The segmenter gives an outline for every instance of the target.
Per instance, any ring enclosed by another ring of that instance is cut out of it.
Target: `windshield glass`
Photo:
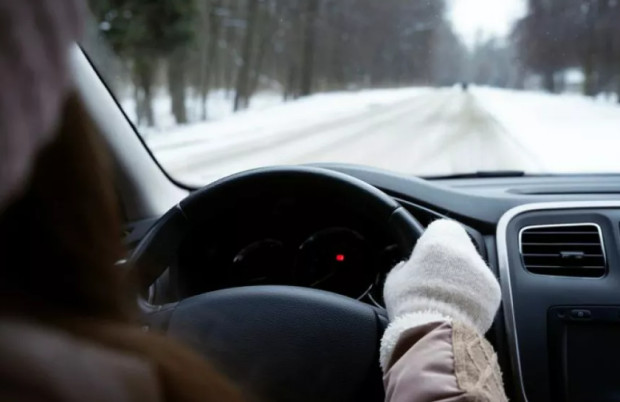
[[[156,158],[175,179],[192,184],[203,184],[234,172],[266,165],[331,162],[367,165],[413,175],[432,176],[483,171],[519,170],[528,173],[620,172],[617,154],[620,141],[620,5],[618,0],[161,0],[91,0],[92,22],[85,49]]]

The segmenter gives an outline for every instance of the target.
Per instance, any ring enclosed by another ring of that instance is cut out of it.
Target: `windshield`
[[[157,159],[173,178],[192,184],[204,184],[231,173],[266,165],[331,162],[367,165],[413,175],[430,176],[513,170],[529,173],[620,172],[617,154],[620,141],[620,5],[618,0],[148,0],[91,0],[92,27],[85,49]]]

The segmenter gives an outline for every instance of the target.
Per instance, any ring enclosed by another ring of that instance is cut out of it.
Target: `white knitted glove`
[[[389,273],[384,286],[384,298],[389,318],[391,322],[382,338],[380,355],[381,365],[385,368],[400,336],[405,330],[432,322],[441,321],[459,321],[474,328],[482,335],[491,327],[501,299],[501,291],[497,280],[478,253],[471,240],[463,228],[457,222],[446,220],[439,220],[430,224],[419,240],[409,260],[399,264]]]

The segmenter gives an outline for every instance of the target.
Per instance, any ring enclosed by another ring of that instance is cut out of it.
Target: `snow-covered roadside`
[[[620,172],[620,108],[617,104],[594,100],[578,95],[554,95],[534,92],[512,91],[490,88],[473,88],[472,91],[481,105],[485,109],[518,141],[535,156],[541,166],[541,171],[555,173],[616,172]]]
[[[248,110],[217,120],[198,123],[172,128],[164,134],[155,136],[147,136],[146,141],[156,154],[165,158],[174,158],[176,154],[183,154],[189,151],[193,153],[214,151],[273,138],[278,136],[287,135],[294,131],[330,122],[339,119],[358,115],[375,108],[394,104],[428,91],[428,88],[407,88],[388,90],[370,90],[355,92],[338,92],[317,94],[298,100],[267,107]]]
[[[168,93],[163,90],[157,93],[153,101],[153,109],[155,121],[155,127],[139,127],[140,131],[144,137],[149,137],[166,136],[170,131],[178,126],[171,111],[171,101]],[[207,99],[207,116],[209,121],[218,120],[233,115],[233,98],[234,94],[223,90],[211,91]],[[275,92],[264,91],[256,94],[251,98],[250,109],[255,110],[259,110],[282,103],[282,94]],[[189,96],[186,101],[187,113],[189,122],[188,125],[198,124],[202,123],[202,104],[201,99],[197,96]],[[121,105],[131,121],[135,123],[137,121],[136,116],[135,100],[129,96],[120,101]]]

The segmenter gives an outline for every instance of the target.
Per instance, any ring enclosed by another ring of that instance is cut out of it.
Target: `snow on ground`
[[[235,172],[266,165],[324,162],[338,162],[364,164],[415,175],[435,175],[470,172],[481,170],[524,170],[528,172],[620,172],[620,160],[617,156],[620,140],[620,107],[605,100],[593,100],[575,95],[553,95],[486,88],[472,88],[469,93],[453,88],[407,88],[324,93],[285,103],[267,95],[258,97],[250,110],[234,114],[224,108],[218,115],[216,104],[231,105],[223,93],[210,99],[211,120],[180,126],[167,125],[162,104],[169,110],[169,103],[160,100],[156,107],[161,130],[146,132],[145,139],[163,165],[173,176],[192,184],[203,184]]]
[[[140,127],[140,132],[146,137],[151,137],[161,135],[168,135],[172,129],[178,127],[174,117],[171,111],[171,102],[168,94],[164,91],[160,91],[155,95],[153,103],[153,108],[155,119],[155,127],[149,128],[144,126]],[[219,90],[215,91],[211,91],[207,99],[207,116],[209,121],[222,119],[233,114],[233,100],[234,94],[232,91]],[[255,110],[260,110],[270,106],[282,103],[282,94],[275,92],[264,91],[256,94],[251,98],[250,109]],[[202,104],[201,99],[197,96],[189,96],[186,103],[189,125],[199,124],[202,117]],[[132,97],[127,97],[121,100],[121,104],[123,108],[132,122],[137,123],[135,101]]]
[[[557,173],[620,172],[620,106],[616,103],[594,100],[578,95],[554,95],[541,93],[512,91],[488,88],[475,88],[473,92],[483,108],[516,139],[535,156],[540,165],[540,171]]]
[[[372,90],[353,92],[339,92],[323,93],[285,103],[269,103],[269,96],[260,95],[253,99],[250,109],[235,114],[229,113],[227,119],[225,114],[220,114],[218,119],[187,125],[177,126],[166,131],[164,135],[147,138],[150,146],[159,149],[190,143],[211,143],[215,140],[227,142],[231,141],[235,143],[253,140],[258,137],[271,136],[277,132],[288,132],[293,129],[359,113],[378,106],[387,105],[409,98],[426,90],[414,87],[406,89]]]
[[[368,123],[365,118],[378,112],[391,111],[394,106],[429,91],[423,87],[402,89],[323,93],[294,101],[260,109],[252,109],[218,120],[177,127],[164,134],[156,136],[147,136],[146,140],[164,166],[189,181],[203,183],[234,172],[255,167],[283,163],[302,163],[308,160],[295,159],[294,155],[307,153],[334,141],[347,132],[340,130],[343,125],[358,123],[363,129]],[[334,133],[328,130],[334,127],[340,132]]]

